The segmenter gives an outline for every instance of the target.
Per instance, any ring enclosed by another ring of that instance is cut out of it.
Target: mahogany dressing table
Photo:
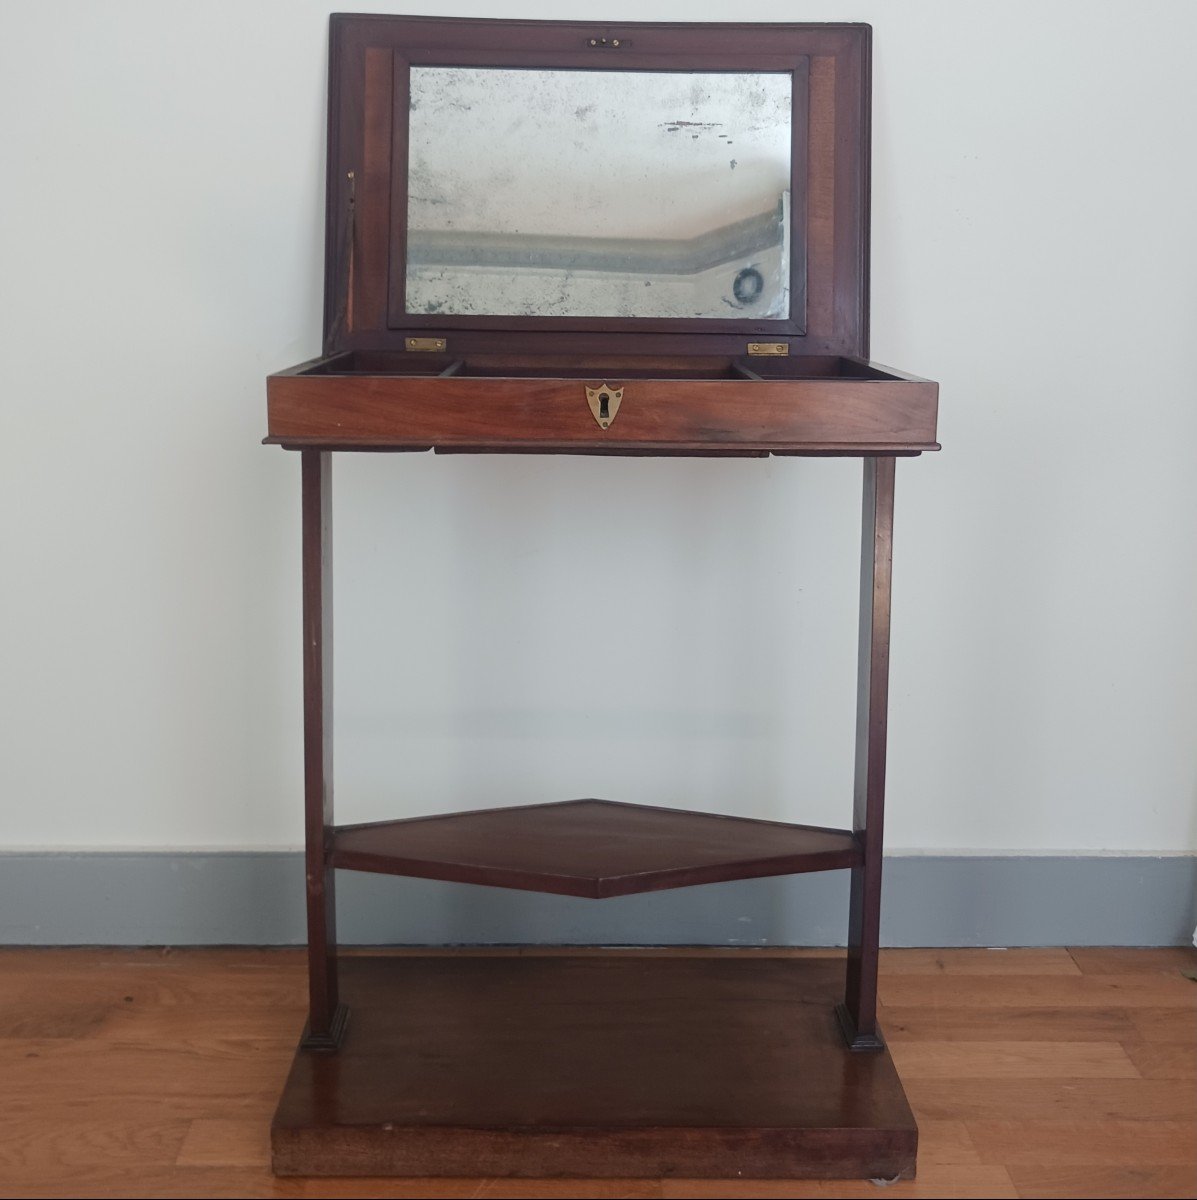
[[[269,442],[300,453],[302,468],[305,802],[310,1014],[271,1132],[276,1174],[910,1177],[918,1132],[876,1021],[895,460],[936,449],[937,384],[868,361],[870,29],[866,26],[546,23],[335,15],[331,20],[324,355],[268,379]],[[589,799],[356,825],[335,824],[332,795],[331,612],[331,461],[338,452],[857,456],[864,465],[855,795],[850,826],[832,829]],[[848,961],[733,956],[337,956],[334,878],[340,868],[596,898],[809,870],[849,870]]]

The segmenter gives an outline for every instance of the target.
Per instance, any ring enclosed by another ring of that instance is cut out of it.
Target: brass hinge
[[[445,352],[448,342],[443,338],[409,337],[404,340],[406,351],[425,352]]]
[[[789,344],[784,342],[749,342],[747,346],[747,355],[752,356],[789,356]]]

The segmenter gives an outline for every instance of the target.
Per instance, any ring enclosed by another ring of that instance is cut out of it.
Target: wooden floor
[[[881,1189],[867,1182],[817,1183],[661,1180],[579,1181],[468,1179],[432,1180],[273,1180],[268,1171],[268,1127],[303,1019],[304,962],[294,950],[0,950],[0,1197],[336,1196],[353,1197],[917,1197],[1195,1197],[1197,1181],[1197,954],[1188,949],[1045,949],[1041,950],[905,950],[882,952],[882,1023],[921,1130],[918,1180]]]

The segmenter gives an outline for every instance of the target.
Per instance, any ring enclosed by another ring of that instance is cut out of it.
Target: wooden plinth
[[[888,1052],[853,1053],[846,1048],[833,1012],[844,986],[842,961],[711,957],[429,957],[349,957],[342,961],[342,995],[352,1014],[340,1052],[299,1049],[272,1125],[273,1168],[278,1175],[609,1177],[891,1178],[913,1176],[918,1131]]]

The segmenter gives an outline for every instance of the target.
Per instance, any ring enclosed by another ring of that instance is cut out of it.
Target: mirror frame
[[[326,246],[325,351],[410,349],[409,339],[443,340],[451,352],[744,353],[746,341],[784,343],[790,353],[866,353],[867,341],[868,124],[870,32],[866,25],[684,24],[553,22],[334,15],[330,19],[330,95]],[[793,75],[791,147],[791,310],[789,318],[553,317],[414,314],[405,312],[409,72],[414,65],[653,71],[787,71]]]

